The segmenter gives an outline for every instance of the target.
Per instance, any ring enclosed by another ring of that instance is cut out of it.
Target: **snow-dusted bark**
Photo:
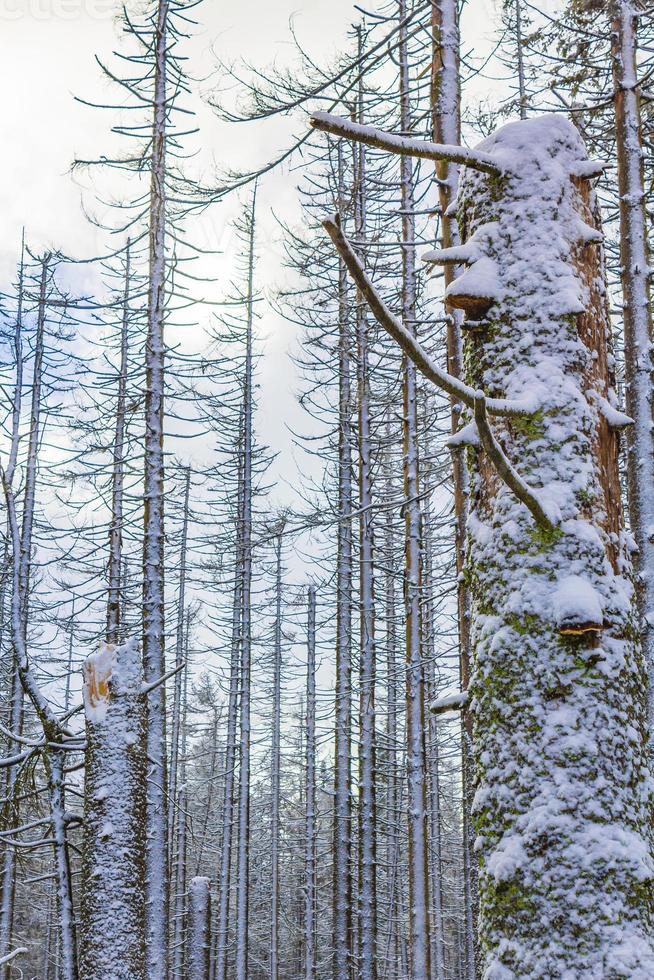
[[[252,498],[253,494],[252,471],[253,435],[253,345],[254,284],[255,219],[256,189],[252,201],[249,230],[248,275],[246,302],[246,342],[243,396],[242,512],[241,546],[242,550],[242,595],[240,685],[240,730],[236,906],[236,980],[248,980],[249,863],[250,851],[250,802],[251,712],[250,699],[251,677],[251,596],[252,574]]]
[[[468,387],[473,389],[478,440],[470,438],[471,508],[469,523],[469,571],[473,601],[473,669],[470,686],[476,789],[473,809],[480,874],[480,969],[485,980],[519,976],[627,977],[646,980],[654,967],[651,885],[654,875],[651,833],[652,785],[648,767],[645,670],[638,636],[628,543],[621,524],[616,417],[605,409],[610,389],[609,320],[597,206],[589,182],[597,173],[574,126],[561,116],[548,115],[503,126],[477,149],[495,160],[500,177],[467,169],[459,191],[459,223],[466,249],[459,257],[469,268],[445,290],[450,304],[463,309],[473,325],[465,349]],[[372,289],[337,228],[325,222],[353,277],[369,297],[381,324],[424,364],[421,354]],[[496,417],[491,452],[481,452],[482,429],[490,430],[478,406],[487,404],[485,392],[519,401],[526,392],[535,405],[521,415]],[[514,491],[496,457],[500,444],[532,488],[528,499]],[[528,506],[538,497],[541,517]]]
[[[282,558],[283,524],[278,534],[276,544],[276,580],[274,642],[272,743],[271,748],[271,933],[270,956],[270,980],[278,980],[280,965],[279,932],[280,904],[280,781],[281,759],[281,681],[282,659]]]
[[[316,980],[317,972],[317,835],[316,791],[316,590],[313,586],[308,591],[306,713],[305,750],[306,754],[305,823],[304,916],[304,935],[305,949],[304,976],[305,980]]]
[[[146,680],[149,684],[165,675],[164,524],[164,460],[163,443],[165,371],[164,327],[166,299],[166,193],[167,57],[169,0],[159,0],[153,34],[154,56],[154,80],[149,219],[149,268],[146,357],[143,576],[143,657]],[[149,764],[147,795],[147,886],[148,980],[165,980],[167,970],[168,882],[166,738],[165,688],[161,684],[148,694],[147,749]]]
[[[221,842],[218,875],[218,910],[216,918],[216,937],[215,980],[225,980],[227,972],[232,842],[233,837],[235,766],[237,754],[236,740],[239,686],[242,607],[242,567],[241,563],[242,505],[242,464],[238,462],[237,509],[232,618],[232,630],[225,755],[225,772],[221,827]]]
[[[106,642],[114,644],[118,642],[121,610],[121,576],[123,519],[124,477],[125,460],[124,454],[126,419],[126,399],[130,282],[130,244],[128,240],[125,259],[125,276],[121,330],[119,367],[113,452],[111,521],[109,532],[109,548]]]
[[[13,482],[19,446],[23,380],[23,340],[22,336],[24,292],[24,244],[23,240],[18,288],[18,305],[14,338],[16,373],[13,397],[12,422],[12,435],[8,461],[6,466],[5,479],[10,487]],[[16,849],[10,846],[4,846],[2,858],[2,874],[0,885],[0,956],[8,955],[11,946],[15,893],[15,879]],[[9,718],[11,731],[21,735],[23,711],[23,691],[14,650],[10,675],[10,695]],[[2,782],[10,825],[18,825],[19,819],[18,806],[14,799],[14,792],[17,772],[16,767],[9,767]],[[10,580],[8,559],[11,534],[8,526],[5,550],[6,563],[3,572],[3,587],[2,598],[4,607],[5,589]],[[41,329],[40,346],[42,351],[44,316],[38,318]],[[38,415],[35,422],[33,407],[30,426],[38,430]],[[43,275],[42,296],[42,306],[45,299],[45,279]],[[0,970],[3,980],[8,974],[8,966]],[[10,753],[13,747],[10,743],[8,748]],[[4,624],[4,608],[1,620]],[[37,355],[39,346],[37,333]],[[40,387],[40,369],[38,383]],[[37,383],[37,374],[33,381]],[[13,561],[19,560],[15,555]]]
[[[168,790],[168,797],[170,805],[168,827],[169,849],[169,862],[172,858],[172,843],[175,817],[173,811],[177,795],[180,748],[180,736],[182,724],[182,693],[187,671],[183,669],[185,636],[187,555],[191,472],[190,467],[185,467],[184,482],[182,529],[180,545],[180,564],[177,609],[175,664],[174,690],[171,735]]]
[[[351,854],[352,850],[351,769],[352,664],[351,659],[352,593],[352,522],[353,499],[352,476],[352,399],[350,369],[351,348],[350,310],[346,268],[339,259],[338,306],[338,509],[337,553],[335,723],[333,878],[333,966],[334,980],[350,980],[352,941],[352,887]],[[339,198],[345,200],[343,170],[343,146],[338,145]]]
[[[471,450],[470,576],[473,599],[471,711],[473,717],[476,793],[473,808],[480,873],[480,935],[483,976],[491,979],[509,975],[646,978],[653,974],[654,950],[650,931],[652,862],[642,657],[636,635],[629,556],[621,524],[616,435],[595,397],[609,398],[608,312],[597,209],[584,164],[587,155],[575,128],[561,116],[546,116],[505,126],[481,144],[482,151],[512,165],[513,173],[499,181],[466,170],[459,194],[459,217],[464,239],[480,242],[479,258],[472,260],[464,277],[474,287],[477,260],[491,258],[495,268],[494,301],[480,311],[474,288],[450,286],[449,294],[478,324],[466,344],[467,381],[476,388],[518,397],[525,389],[539,397],[537,413],[496,427],[507,454],[538,490],[556,528],[539,527],[478,450]]]
[[[416,980],[430,976],[430,928],[428,872],[427,801],[427,778],[424,697],[424,671],[422,643],[421,518],[419,475],[419,451],[417,397],[417,368],[405,354],[403,358],[403,467],[404,477],[405,557],[404,597],[406,632],[406,736],[409,908],[409,947],[411,979]],[[416,334],[416,258],[413,162],[407,155],[400,158],[400,188],[402,223],[402,322],[409,333]],[[406,7],[404,0],[398,0],[399,33],[400,127],[404,134],[412,128],[407,40]]]
[[[207,877],[198,876],[191,879],[189,886],[188,935],[187,980],[209,980],[211,903],[210,882]]]
[[[358,974],[361,980],[377,980],[377,877],[376,854],[376,788],[375,685],[376,671],[374,570],[374,541],[373,537],[370,393],[368,334],[368,319],[363,297],[357,296],[356,321],[358,421],[360,540],[359,554],[360,592],[359,803],[359,957]],[[364,244],[366,235],[366,162],[365,147],[361,144],[355,147],[355,231],[357,242]]]
[[[184,967],[186,912],[185,904],[186,900],[188,833],[186,780],[187,727],[186,722],[188,670],[184,669],[183,674],[183,686],[179,694],[178,715],[178,773],[175,795],[170,798],[169,805],[175,817],[174,827],[170,830],[175,846],[171,853],[171,886],[170,891],[173,907],[172,938],[172,970],[173,980],[181,980],[184,975]],[[187,656],[190,631],[190,610],[186,610],[186,617],[181,616],[177,626],[184,638],[177,650],[180,661]]]
[[[84,698],[87,738],[80,930],[80,980],[142,980],[146,975],[145,893],[146,721],[145,699],[142,692],[143,672],[138,642],[131,640],[121,646],[102,644],[99,652],[89,657],[84,665]]]
[[[652,316],[649,261],[645,209],[645,192],[639,97],[636,57],[637,7],[629,0],[611,0],[608,6],[611,20],[611,45],[619,193],[621,268],[625,346],[625,381],[627,414],[634,420],[628,432],[627,476],[631,529],[638,548],[634,561],[638,577],[637,593],[649,679],[649,720],[651,730],[654,726],[654,451],[652,332]]]
[[[458,8],[456,0],[436,0],[432,9],[433,58],[432,63],[432,104],[434,140],[439,143],[459,143],[461,138],[460,111],[460,73]],[[470,673],[470,593],[467,579],[464,574],[469,484],[464,453],[460,447],[452,452],[455,523],[455,543],[459,640],[459,666],[461,689],[467,689]],[[465,980],[475,980],[475,922],[478,897],[471,853],[471,830],[470,809],[472,797],[471,717],[465,712],[462,717],[463,856],[465,907]],[[458,184],[458,165],[442,160],[436,164],[440,210],[440,240],[443,249],[460,246],[460,238],[456,215],[452,213],[451,206],[456,197]],[[461,332],[462,310],[449,309],[446,329],[447,371],[459,379],[463,374],[463,350]],[[451,398],[451,431],[456,434],[460,425],[462,405],[456,397]],[[446,289],[457,275],[458,267],[454,262],[443,267]]]
[[[44,759],[47,777],[57,890],[57,912],[61,958],[59,968],[61,980],[78,980],[77,942],[71,871],[66,829],[65,780],[64,765],[66,752],[61,748],[53,745],[46,752]]]

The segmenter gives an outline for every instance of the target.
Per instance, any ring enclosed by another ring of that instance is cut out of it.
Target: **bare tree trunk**
[[[188,980],[209,980],[211,903],[210,886],[209,878],[204,877],[193,877],[189,884],[189,938],[188,971],[187,976]]]
[[[411,979],[418,980],[430,977],[430,936],[427,816],[427,776],[425,734],[424,680],[421,613],[422,586],[421,577],[421,523],[416,366],[404,355],[403,360],[403,429],[405,520],[405,607],[406,629],[407,772],[408,794],[407,806],[409,858],[409,942]],[[413,187],[413,161],[406,155],[400,159],[402,230],[402,323],[412,334],[416,333],[415,210]],[[403,134],[412,131],[405,0],[399,0],[400,123]]]
[[[103,645],[99,653],[89,657],[84,666],[84,696],[87,738],[80,930],[80,980],[144,980],[146,973],[145,871],[146,743],[146,708],[142,688],[143,674],[140,651],[136,642],[132,640],[121,646]]]
[[[337,574],[335,724],[333,910],[333,964],[334,980],[350,980],[352,973],[352,892],[351,731],[352,697],[351,631],[352,615],[352,415],[350,371],[350,316],[346,270],[343,262],[339,259],[339,385],[338,486]],[[339,208],[345,197],[342,144],[338,144]]]
[[[273,711],[273,720],[271,763],[271,937],[270,960],[270,980],[279,980],[279,924],[280,902],[279,866],[280,818],[281,714],[282,627],[282,556],[283,524],[277,536],[276,547],[276,605],[274,635]]]
[[[461,141],[460,103],[459,24],[456,0],[436,0],[432,8],[433,57],[432,62],[432,91],[433,137],[436,142],[457,145]],[[463,830],[462,839],[464,880],[465,948],[466,980],[474,980],[476,973],[476,958],[478,894],[476,873],[472,862],[472,719],[467,711],[462,716],[461,748],[462,758]],[[469,480],[463,451],[459,448],[452,453],[455,521],[455,541],[459,638],[459,667],[461,690],[467,690],[470,676],[470,591],[465,573],[467,520],[469,493]],[[449,212],[458,190],[458,167],[450,162],[442,161],[436,164],[440,210],[440,235],[443,248],[455,247],[461,242],[456,218]],[[461,309],[449,308],[446,339],[448,372],[456,378],[463,377],[463,351],[461,333],[462,313]],[[455,433],[459,429],[462,407],[458,399],[451,398],[451,431]],[[455,263],[444,267],[444,280],[446,289],[461,270]]]
[[[305,980],[316,980],[317,972],[317,841],[316,788],[316,648],[316,587],[310,586],[308,592],[307,661],[306,741],[305,753],[306,765],[305,838],[304,928],[305,944],[305,962],[304,974]]]
[[[227,970],[232,847],[235,771],[237,750],[236,739],[239,686],[243,584],[242,567],[242,504],[243,482],[239,462],[238,494],[236,528],[232,637],[225,760],[225,775],[222,817],[218,899],[218,911],[216,929],[216,963],[215,974],[216,980],[226,980]]]
[[[356,321],[358,405],[360,542],[360,729],[359,752],[359,972],[360,980],[376,980],[377,959],[376,772],[375,705],[375,635],[374,560],[370,420],[370,396],[368,336],[368,321],[364,298],[360,294],[357,298]],[[357,242],[364,244],[366,233],[366,152],[363,144],[355,147],[355,233]],[[359,122],[362,114],[362,92],[360,88],[359,101]],[[361,35],[359,31],[359,44],[361,49]]]
[[[72,880],[66,832],[65,785],[64,773],[65,751],[60,748],[51,748],[44,755],[48,784],[57,886],[57,913],[58,917],[61,954],[60,970],[61,980],[78,980],[76,928],[72,889]]]
[[[245,373],[243,397],[243,486],[242,559],[243,575],[242,598],[240,694],[240,729],[237,878],[236,939],[236,980],[248,980],[249,871],[250,829],[250,759],[251,749],[250,704],[251,668],[251,590],[252,568],[252,507],[253,389],[252,336],[254,308],[254,261],[256,189],[252,199],[249,239]]]
[[[187,737],[186,717],[187,701],[188,669],[183,672],[183,687],[180,693],[179,708],[179,733],[181,740],[178,746],[180,781],[175,797],[169,801],[176,818],[174,832],[175,839],[173,892],[174,896],[173,947],[173,980],[181,980],[184,974],[187,856],[187,839],[188,833],[187,820],[186,765]],[[185,629],[183,619],[180,625],[184,646],[179,652],[180,659],[188,655],[190,631],[190,610],[186,610]]]
[[[168,789],[169,811],[168,831],[169,865],[172,861],[172,846],[174,834],[174,807],[177,795],[180,735],[182,707],[182,693],[187,673],[187,668],[182,668],[184,657],[186,602],[185,596],[186,588],[186,576],[191,468],[185,466],[182,531],[180,545],[180,563],[176,634],[176,649],[175,666],[177,670],[174,680],[174,691],[170,756],[170,765]]]
[[[14,339],[16,366],[16,376],[12,417],[12,438],[6,478],[10,485],[13,481],[19,444],[22,403],[23,371],[23,351],[22,328],[24,293],[24,254],[25,246],[23,239],[18,289],[18,305]],[[0,916],[0,958],[10,953],[13,927],[15,892],[15,848],[5,845],[3,849]],[[30,423],[30,451],[36,453],[38,445],[41,373],[45,308],[46,269],[42,269],[41,294],[35,351],[35,360],[32,390],[32,409]],[[19,736],[22,730],[23,706],[23,691],[18,669],[16,650],[12,655],[9,677],[9,728]],[[4,825],[8,828],[19,824],[18,804],[14,799],[16,780],[16,767],[9,767],[3,780],[5,803]],[[5,583],[10,584],[8,556],[9,550],[10,530],[8,525],[5,553],[6,559],[6,580],[3,569],[3,607],[5,594]],[[0,975],[3,980],[9,975],[10,966],[0,966]],[[26,488],[26,498],[30,485],[34,496],[35,478]],[[27,505],[26,513],[33,513],[33,504]],[[12,562],[20,561],[19,556],[13,555]],[[12,743],[8,743],[8,754],[12,753]],[[4,607],[2,619],[4,624]],[[36,434],[33,440],[32,431]]]
[[[625,345],[625,383],[627,412],[634,422],[628,433],[627,469],[630,524],[638,549],[634,559],[637,576],[637,594],[649,682],[648,712],[650,729],[654,730],[654,427],[652,399],[653,381],[652,348],[652,311],[649,280],[650,276],[645,207],[646,198],[643,169],[643,153],[636,54],[637,9],[635,4],[624,0],[611,0],[609,7],[611,22],[611,44],[619,192],[621,267]]]
[[[166,296],[166,134],[168,108],[166,100],[169,0],[159,0],[154,33],[154,82],[149,223],[149,269],[146,359],[144,503],[143,580],[143,654],[146,682],[151,683],[165,675],[164,508],[164,463],[163,440],[165,371],[164,329]],[[166,980],[168,955],[167,931],[168,921],[168,810],[167,791],[165,687],[160,684],[148,695],[147,752],[150,765],[147,799],[147,884],[148,980]]]
[[[128,349],[130,272],[130,243],[128,240],[125,261],[125,277],[120,348],[120,355],[113,455],[112,492],[112,509],[109,536],[108,586],[106,639],[108,643],[116,644],[119,638],[121,603],[121,580],[124,480],[124,455],[126,416],[127,359]]]

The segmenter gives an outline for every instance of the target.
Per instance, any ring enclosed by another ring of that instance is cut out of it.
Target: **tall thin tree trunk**
[[[41,259],[41,269],[32,379],[30,417],[21,531],[21,545],[19,554],[13,554],[12,562],[19,562],[18,577],[21,611],[19,624],[23,646],[27,647],[27,637],[30,571],[38,463],[38,450],[41,432],[41,400],[46,312],[46,300],[50,253]],[[12,442],[6,476],[7,482],[12,483],[17,459],[22,398],[23,370],[22,337],[22,319],[24,296],[24,242],[19,281],[18,309],[15,336],[15,345],[17,364],[14,408],[12,422]],[[2,874],[2,905],[0,909],[0,957],[10,952],[13,927],[15,896],[16,849],[8,846],[4,851]],[[11,700],[9,726],[12,732],[20,736],[23,727],[24,697],[18,662],[18,652],[14,649],[12,658],[11,679]],[[9,767],[5,784],[8,826],[17,826],[19,821],[18,803],[14,799],[17,774],[17,767]],[[0,971],[3,980],[10,975],[10,966],[1,966]]]
[[[432,125],[434,141],[457,146],[461,141],[459,33],[457,0],[435,0],[432,9],[433,56],[432,61]],[[462,844],[463,852],[466,980],[474,980],[476,973],[476,958],[478,893],[476,872],[472,857],[472,718],[467,710],[463,713],[461,740],[463,813]],[[455,540],[459,642],[459,668],[461,689],[466,690],[469,684],[471,655],[470,646],[470,591],[465,573],[469,480],[463,451],[459,449],[452,453],[455,521]],[[455,247],[461,242],[456,218],[449,211],[457,195],[458,183],[458,167],[450,162],[442,161],[436,164],[440,210],[440,235],[443,248]],[[461,333],[462,313],[461,309],[449,308],[448,313],[446,339],[448,372],[456,377],[463,377],[463,351]],[[451,399],[451,430],[454,434],[459,428],[462,407],[458,400]],[[461,270],[455,265],[446,265],[443,270],[446,289]]]
[[[191,468],[187,466],[184,470],[184,484],[182,529],[179,553],[180,557],[179,585],[177,609],[175,666],[177,670],[174,680],[174,689],[168,789],[168,798],[170,806],[168,828],[169,864],[172,860],[174,829],[174,806],[177,794],[181,720],[182,692],[188,668],[182,669],[184,654],[186,606],[186,578]]]
[[[344,263],[339,258],[338,310],[339,322],[338,350],[339,370],[338,476],[337,574],[335,718],[334,818],[333,863],[333,964],[334,980],[350,980],[352,973],[352,891],[351,732],[352,698],[351,631],[352,615],[352,400],[350,374],[351,345],[347,275]],[[338,148],[339,209],[345,197],[343,166],[343,148],[340,142]]]
[[[183,671],[183,687],[180,693],[179,714],[180,743],[178,747],[180,780],[175,797],[169,802],[176,816],[174,832],[175,841],[173,893],[174,897],[173,946],[173,980],[182,980],[184,973],[186,894],[188,835],[186,776],[187,731],[186,719],[187,703],[188,669]],[[184,645],[180,652],[180,657],[188,656],[190,632],[190,609],[188,609],[180,627],[184,638]]]
[[[317,828],[316,801],[316,622],[316,594],[315,587],[311,586],[308,591],[307,662],[306,741],[305,753],[306,765],[305,838],[304,926],[305,949],[304,980],[316,980],[317,972]]]
[[[209,878],[198,876],[191,879],[189,886],[189,931],[188,980],[209,980],[210,942],[211,899]]]
[[[247,315],[245,365],[243,400],[243,481],[242,566],[243,570],[240,690],[240,739],[239,772],[237,871],[236,945],[236,980],[248,980],[249,873],[250,829],[250,766],[251,744],[250,699],[251,675],[251,590],[252,568],[252,513],[253,383],[252,342],[254,306],[254,261],[256,189],[252,201],[249,234],[248,276],[246,306]]]
[[[360,718],[359,765],[359,980],[376,980],[377,962],[377,892],[376,825],[375,651],[374,559],[370,419],[370,394],[368,332],[368,319],[364,299],[360,294],[357,298],[356,321],[358,404],[360,543]],[[355,237],[361,248],[366,241],[366,150],[360,143],[355,149]],[[362,123],[363,90],[360,82],[358,114]],[[361,32],[359,28],[359,46],[361,50]]]
[[[215,974],[216,980],[225,980],[227,973],[227,964],[231,879],[231,861],[234,818],[234,792],[237,749],[236,740],[239,688],[243,586],[242,562],[243,494],[242,463],[239,458],[238,466],[239,474],[238,479],[234,575],[232,632],[225,760],[225,771],[218,887],[218,910],[216,928],[216,959]]]
[[[276,539],[276,573],[273,686],[273,720],[271,762],[271,937],[270,960],[270,980],[279,980],[280,960],[279,937],[280,889],[279,875],[280,814],[281,720],[281,680],[282,658],[282,558],[283,524]]]
[[[146,357],[143,568],[143,656],[146,682],[151,683],[165,675],[164,511],[164,463],[163,442],[165,371],[164,327],[166,299],[166,199],[167,57],[169,0],[159,0],[154,33],[154,82],[149,221],[149,270]],[[165,980],[167,974],[168,878],[168,829],[165,690],[164,685],[158,685],[148,696],[147,752],[150,765],[147,800],[147,884],[148,980]]]
[[[421,517],[419,475],[419,452],[416,367],[405,355],[403,361],[403,429],[405,520],[405,580],[406,656],[407,664],[406,683],[407,717],[406,721],[408,798],[407,803],[409,858],[409,939],[411,979],[418,980],[430,977],[430,936],[427,817],[427,776],[425,734],[424,669],[422,657],[421,594]],[[402,228],[402,322],[412,334],[416,333],[415,209],[413,185],[413,160],[405,156],[400,159]],[[402,133],[410,133],[412,127],[405,0],[399,0],[400,121]]]
[[[649,695],[648,708],[650,729],[654,730],[654,444],[652,342],[653,338],[649,259],[645,209],[646,198],[644,178],[637,62],[637,10],[635,4],[626,0],[610,0],[609,9],[611,24],[611,63],[613,75],[619,198],[621,266],[625,344],[625,383],[627,412],[634,421],[628,432],[627,471],[630,524],[638,549],[634,559],[637,576],[637,593],[644,647],[649,676]]]
[[[121,603],[121,577],[123,518],[126,412],[127,363],[128,347],[130,276],[130,244],[128,240],[125,261],[125,276],[121,332],[119,369],[113,453],[112,492],[112,508],[109,535],[108,586],[106,637],[107,643],[117,643],[119,639]]]
[[[57,911],[61,953],[60,970],[61,980],[78,980],[76,925],[72,888],[72,880],[66,829],[65,786],[64,766],[66,752],[62,749],[53,747],[46,752],[45,759],[49,796],[57,888]]]

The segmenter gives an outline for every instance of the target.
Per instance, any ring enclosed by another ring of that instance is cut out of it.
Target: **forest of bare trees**
[[[316,55],[290,25],[285,61],[252,64],[235,49],[228,62],[211,49],[213,86],[193,56],[207,6],[199,0],[130,0],[116,7],[114,50],[84,52],[101,78],[105,99],[74,93],[88,117],[106,119],[107,145],[70,161],[85,216],[103,247],[95,254],[67,254],[53,222],[49,248],[34,244],[27,213],[21,242],[3,241],[15,272],[0,288],[0,980],[654,980],[654,962],[654,450],[651,254],[654,225],[654,10],[646,0],[385,0],[353,8],[336,53]],[[282,142],[261,140],[251,168],[233,164],[232,144],[273,124]],[[281,323],[294,338],[272,383],[260,381]],[[267,437],[289,391],[295,397],[287,452]],[[207,242],[205,216],[229,208],[230,236]],[[215,127],[223,135],[211,166],[197,162]]]

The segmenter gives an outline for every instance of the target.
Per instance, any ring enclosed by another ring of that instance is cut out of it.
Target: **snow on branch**
[[[550,531],[554,530],[558,522],[558,515],[553,519],[553,515],[549,515],[535,493],[525,482],[515,470],[497,441],[488,423],[486,398],[483,392],[479,391],[475,393],[474,409],[475,413],[475,420],[482,446],[501,479],[527,507],[538,524]]]
[[[443,160],[497,176],[501,175],[506,171],[492,156],[459,146],[442,144],[394,135],[370,126],[359,124],[342,117],[323,112],[314,112],[310,118],[310,124],[315,129],[362,143],[397,154],[437,161]]]
[[[13,960],[18,955],[27,953],[29,951],[27,947],[18,947],[9,953],[0,958],[0,965],[6,964]]]
[[[441,369],[431,358],[418,341],[388,308],[377,292],[352,247],[342,231],[339,215],[323,220],[324,226],[356,285],[365,299],[378,322],[399,345],[425,377],[452,397],[461,401],[473,410],[475,405],[475,391],[457,378]],[[535,399],[529,398],[518,400],[488,398],[485,402],[487,411],[492,415],[510,417],[529,415],[537,412],[538,406]]]
[[[463,691],[443,696],[431,702],[430,709],[433,714],[441,714],[452,711],[462,711],[467,707],[469,699],[468,691]]]

